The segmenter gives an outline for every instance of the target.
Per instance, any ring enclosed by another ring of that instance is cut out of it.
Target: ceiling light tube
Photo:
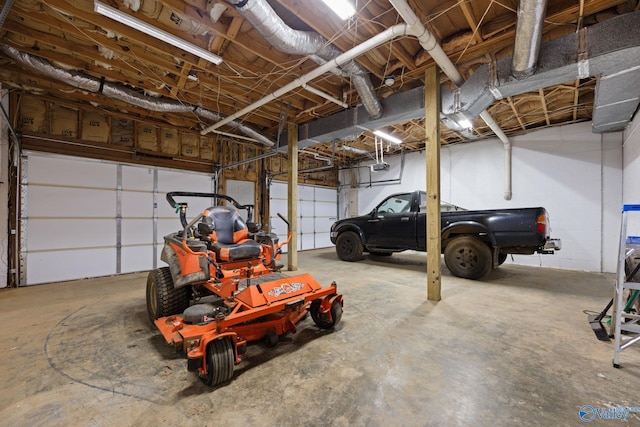
[[[186,41],[172,34],[153,26],[146,22],[96,0],[94,3],[94,11],[104,16],[147,34],[157,39],[170,44],[178,48],[188,52],[217,65],[222,62],[222,58],[200,47]]]
[[[472,122],[467,119],[463,119],[458,122],[458,124],[464,129],[470,129],[472,126]]]
[[[325,4],[331,8],[341,19],[345,20],[351,17],[356,13],[355,9],[352,5],[348,0],[323,0]]]
[[[373,132],[373,133],[378,136],[391,142],[397,144],[401,144],[402,140],[379,130],[377,130]]]

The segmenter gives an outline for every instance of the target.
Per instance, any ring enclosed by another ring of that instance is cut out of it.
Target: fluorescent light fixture
[[[155,38],[170,44],[178,48],[188,52],[217,65],[222,62],[222,58],[200,47],[186,41],[172,34],[151,25],[146,22],[136,18],[119,10],[104,4],[98,1],[94,1],[94,11],[104,16],[119,22],[125,25],[145,33]]]
[[[373,132],[373,133],[378,136],[391,142],[397,144],[401,144],[402,140],[379,130],[377,130]]]
[[[331,8],[341,19],[345,20],[351,17],[356,13],[355,9],[352,5],[348,0],[323,0],[325,4]]]
[[[465,129],[469,129],[472,127],[472,123],[468,120],[467,119],[463,119],[459,121],[459,125],[463,128]]]

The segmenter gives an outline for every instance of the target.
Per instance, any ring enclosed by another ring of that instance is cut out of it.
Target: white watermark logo
[[[582,405],[579,410],[579,416],[582,421],[586,422],[590,422],[596,419],[607,420],[618,420],[625,423],[630,412],[640,412],[640,407],[616,406],[599,408],[589,405]]]

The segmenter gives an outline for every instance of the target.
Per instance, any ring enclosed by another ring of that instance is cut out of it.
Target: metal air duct
[[[460,113],[469,118],[475,117],[497,100],[592,76],[598,77],[593,118],[593,131],[597,133],[623,130],[636,112],[640,101],[640,66],[638,60],[640,56],[640,11],[634,11],[582,29],[577,33],[572,33],[546,43],[541,48],[536,72],[527,78],[518,80],[511,76],[511,58],[503,58],[493,63],[481,66],[460,88],[458,94],[442,86],[442,113],[447,114]]]
[[[156,98],[144,95],[123,85],[109,82],[78,72],[65,70],[54,66],[48,61],[5,45],[0,45],[0,51],[15,60],[22,65],[32,68],[48,76],[80,89],[95,93],[101,93],[106,96],[115,99],[152,111],[171,113],[193,113],[205,119],[212,121],[219,121],[225,119],[220,114],[197,106],[180,102],[176,100],[164,98]],[[267,146],[273,146],[274,142],[260,133],[237,121],[231,121],[226,124]]]
[[[336,48],[326,39],[315,32],[296,30],[290,27],[282,20],[265,0],[225,0],[236,8],[273,47],[288,54],[305,55],[310,55],[313,60],[321,65],[339,56],[343,52]],[[379,118],[382,114],[382,106],[376,95],[375,90],[369,77],[369,73],[353,60],[339,66],[344,74],[349,76],[368,114],[375,119]]]
[[[546,0],[520,0],[517,16],[516,33],[511,68],[511,73],[515,78],[520,79],[531,76],[535,71],[539,53],[542,42],[542,36],[546,6]]]

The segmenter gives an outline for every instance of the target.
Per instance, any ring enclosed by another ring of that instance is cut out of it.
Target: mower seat
[[[205,210],[202,220],[211,231],[209,237],[212,243],[212,248],[216,255],[217,260],[222,261],[231,261],[255,258],[259,257],[261,253],[261,245],[252,239],[248,239],[248,227],[235,208],[224,206],[215,206]]]

